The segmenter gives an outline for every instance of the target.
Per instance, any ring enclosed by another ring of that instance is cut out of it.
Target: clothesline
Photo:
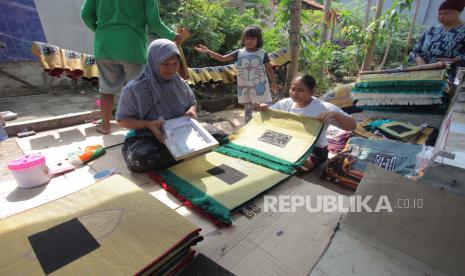
[[[27,43],[31,45],[32,45],[33,42],[31,41],[20,38],[10,35],[0,32],[0,36],[1,35],[17,40],[22,42]]]

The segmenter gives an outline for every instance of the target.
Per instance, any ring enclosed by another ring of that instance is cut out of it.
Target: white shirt
[[[336,106],[330,103],[319,100],[318,98],[312,97],[311,103],[306,106],[302,108],[298,108],[294,105],[296,105],[291,98],[282,99],[270,107],[271,109],[280,110],[301,115],[312,117],[317,117],[319,114],[330,111],[335,111],[347,115],[343,110]],[[315,145],[317,147],[326,147],[328,143],[326,137],[329,124],[324,124],[320,135]],[[339,127],[336,123],[335,125]]]

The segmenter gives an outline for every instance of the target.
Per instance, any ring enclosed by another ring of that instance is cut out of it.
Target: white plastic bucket
[[[20,158],[13,160],[8,163],[8,167],[14,176],[19,188],[30,188],[38,186],[47,183],[50,179],[50,175],[48,175],[46,166],[45,157],[41,154],[28,154],[30,155],[25,155]]]

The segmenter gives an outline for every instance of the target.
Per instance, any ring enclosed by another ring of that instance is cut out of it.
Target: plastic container
[[[13,160],[8,163],[8,167],[14,176],[17,182],[19,188],[30,188],[38,186],[46,183],[52,178],[48,175],[46,166],[45,157],[41,154],[28,154],[30,155],[25,155],[18,159]]]

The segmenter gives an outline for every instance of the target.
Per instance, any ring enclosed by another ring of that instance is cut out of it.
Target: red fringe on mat
[[[174,196],[176,198],[181,201],[184,205],[188,207],[192,210],[201,215],[213,223],[218,227],[220,227],[231,226],[221,222],[213,216],[203,211],[203,209],[195,205],[190,201],[182,195],[180,194],[169,186],[160,175],[155,172],[149,172],[149,177],[156,182],[164,189]]]

